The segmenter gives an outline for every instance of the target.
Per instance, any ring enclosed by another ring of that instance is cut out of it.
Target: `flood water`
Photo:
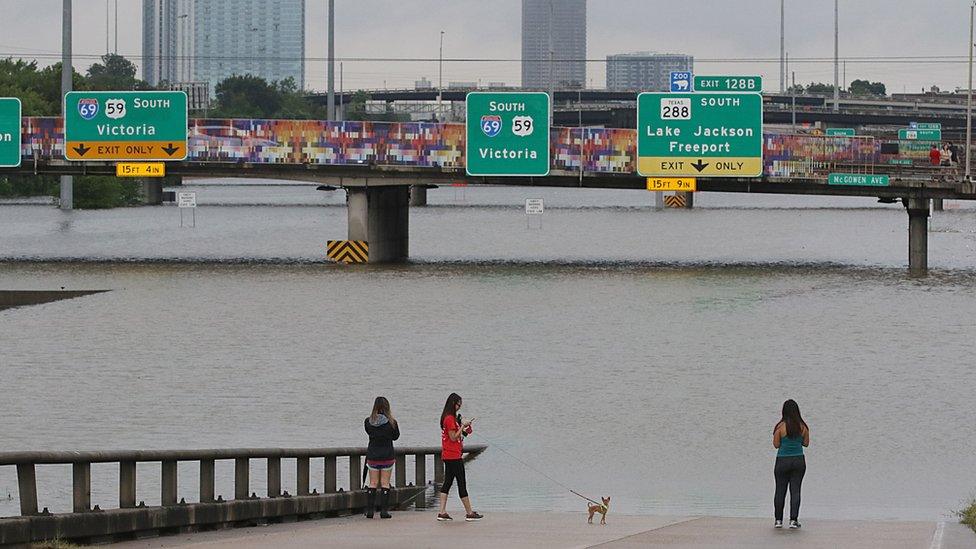
[[[322,262],[326,239],[345,237],[344,196],[298,186],[239,186],[200,182],[195,223],[173,206],[65,213],[47,206],[0,206],[0,289],[111,289],[107,294],[0,312],[0,378],[3,450],[363,446],[362,420],[377,393],[391,398],[405,445],[438,445],[437,417],[448,392],[463,394],[466,414],[478,417],[472,439],[491,446],[467,471],[473,502],[482,510],[576,510],[583,502],[535,470],[590,496],[612,495],[615,513],[769,516],[773,495],[771,432],[784,398],[797,399],[812,430],[802,514],[808,517],[931,519],[944,516],[976,492],[976,382],[973,354],[976,331],[976,208],[955,202],[931,218],[929,278],[907,277],[907,216],[901,206],[860,199],[701,194],[694,211],[655,211],[645,192],[508,188],[447,188],[430,191],[431,207],[411,210],[411,265],[346,269]],[[39,468],[40,504],[61,511],[70,509],[70,467]],[[116,507],[116,469],[94,466],[93,503]],[[16,474],[11,466],[0,469],[0,515],[17,515]],[[139,499],[158,502],[158,465],[140,465]],[[181,465],[181,497],[196,498],[194,464]],[[546,198],[546,214],[528,221],[521,208],[524,198]],[[217,492],[231,498],[231,464],[220,464]],[[263,484],[261,464],[255,464],[251,482],[260,494]]]

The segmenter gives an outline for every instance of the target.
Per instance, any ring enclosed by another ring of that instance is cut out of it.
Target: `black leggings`
[[[444,494],[449,494],[453,483],[456,478],[458,489],[458,493],[461,498],[469,497],[466,487],[466,482],[464,464],[461,458],[456,460],[444,460],[445,476],[441,487],[440,492]]]
[[[806,467],[804,456],[791,456],[789,457],[777,457],[775,462],[774,473],[776,484],[774,502],[776,520],[783,520],[784,509],[787,489],[790,493],[790,520],[798,520],[801,497],[801,486]]]

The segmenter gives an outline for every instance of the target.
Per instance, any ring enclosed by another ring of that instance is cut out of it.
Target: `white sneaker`
[[[792,529],[797,529],[801,528],[801,527],[800,523],[796,520],[791,520],[789,524],[789,528]]]
[[[783,521],[781,520],[776,520],[774,524],[774,528],[779,529],[783,528]]]

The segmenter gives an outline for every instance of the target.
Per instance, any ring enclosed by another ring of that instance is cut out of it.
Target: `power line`
[[[293,62],[299,61],[310,62],[328,62],[328,57],[292,57],[288,56],[270,57],[244,56],[231,55],[227,56],[159,56],[125,55],[127,59],[134,60],[151,59],[159,61],[180,61],[184,60],[207,61]],[[840,59],[851,63],[935,63],[944,64],[969,62],[967,56],[951,55],[935,55],[931,56],[853,56]],[[335,57],[336,61],[351,62],[422,63],[431,63],[438,62],[440,58],[414,57]],[[548,63],[549,59],[495,58],[444,58],[443,62],[456,63]],[[735,57],[717,58],[696,58],[695,63],[778,63],[780,59],[773,57]],[[0,57],[27,56],[38,59],[60,59],[60,53],[52,52],[38,53],[22,52],[0,52]],[[791,57],[791,63],[834,63],[833,57]],[[555,59],[555,63],[606,63],[607,59]],[[104,54],[74,54],[73,58],[99,60],[103,58]]]

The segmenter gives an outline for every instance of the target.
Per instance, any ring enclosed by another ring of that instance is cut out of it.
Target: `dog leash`
[[[542,471],[534,467],[506,450],[495,442],[484,436],[480,431],[479,435],[495,449],[499,450],[527,468],[546,478],[557,485],[567,490],[571,493],[593,504],[603,506],[604,504],[593,499],[585,496],[576,491]]]

